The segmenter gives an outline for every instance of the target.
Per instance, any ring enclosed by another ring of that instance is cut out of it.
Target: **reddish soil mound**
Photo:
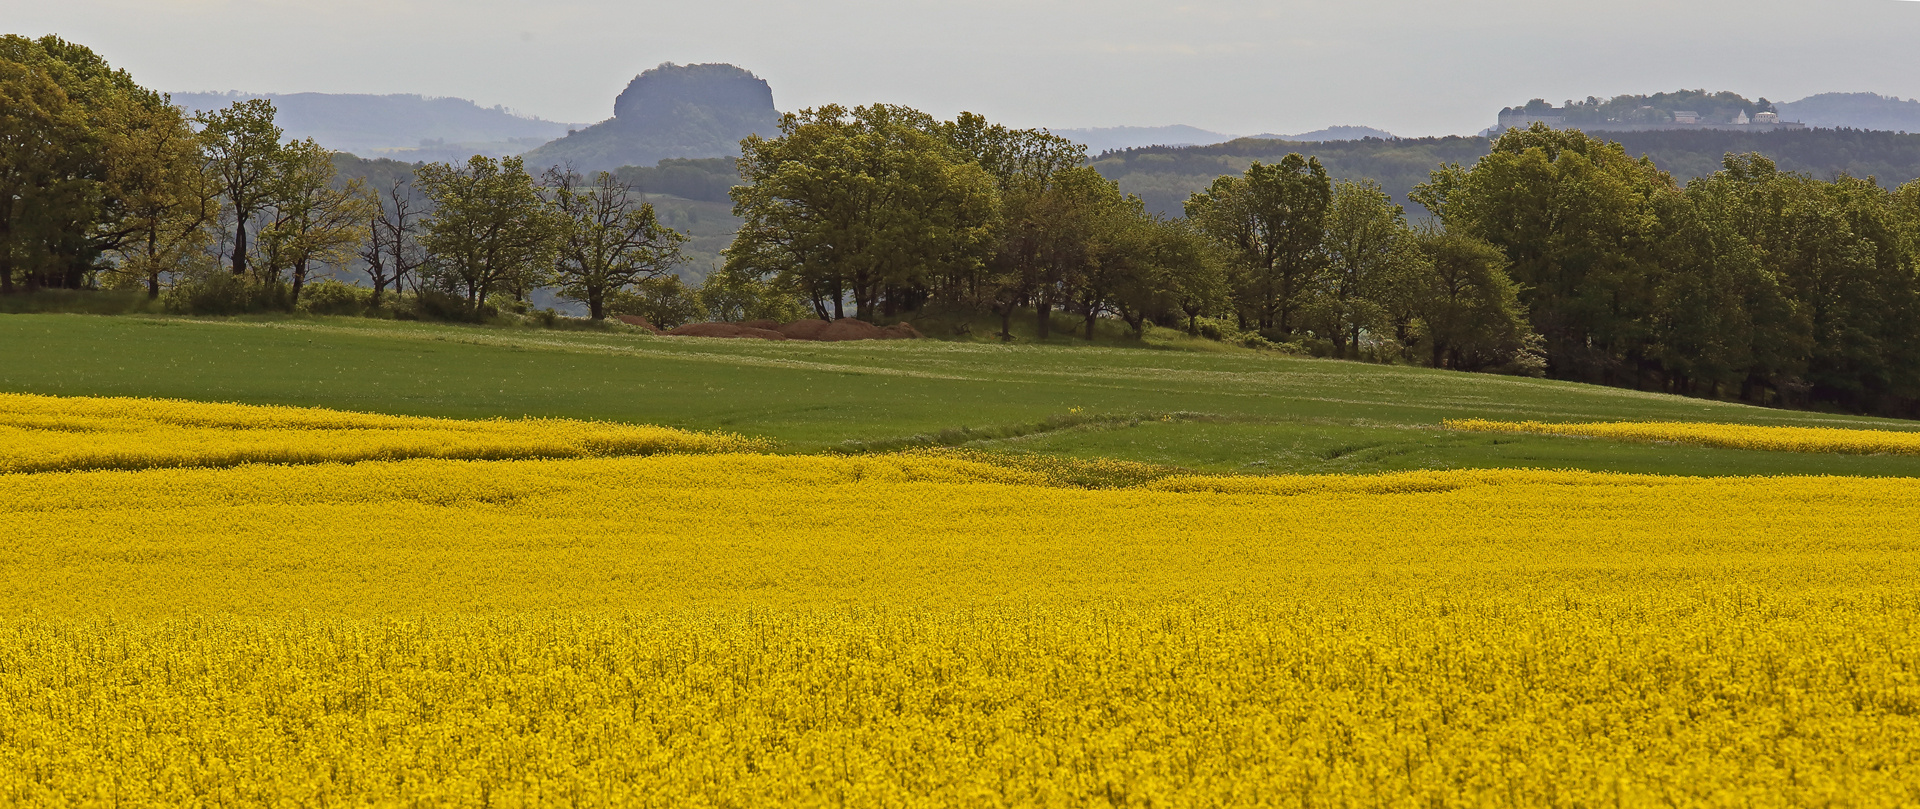
[[[830,325],[828,321],[816,319],[808,319],[806,320],[799,320],[779,326],[778,330],[790,339],[807,340],[817,339],[818,335]]]
[[[787,336],[777,331],[755,328],[750,328],[728,323],[695,323],[679,326],[666,333],[675,336],[687,336],[729,338],[755,338],[773,340],[786,340]]]
[[[738,322],[736,325],[747,328],[753,328],[776,331],[780,330],[781,324],[776,321],[763,319]]]
[[[614,319],[625,324],[641,328],[651,333],[658,334],[659,330],[645,317],[637,315],[615,315]]]
[[[867,322],[852,318],[842,318],[831,323],[813,339],[821,341],[850,341],[882,338],[884,334],[879,328]]]
[[[777,326],[778,332],[793,340],[820,341],[832,342],[877,339],[914,339],[924,337],[913,326],[904,323],[882,328],[854,318],[844,318],[836,321],[813,319],[795,321]],[[758,323],[762,321],[751,321],[748,323]]]

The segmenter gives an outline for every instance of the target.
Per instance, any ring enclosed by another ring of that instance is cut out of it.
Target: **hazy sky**
[[[1703,87],[1786,101],[1823,91],[1866,91],[1920,97],[1920,3],[1907,0],[1377,0],[1210,0],[1199,2],[1000,0],[937,3],[912,0],[547,0],[0,0],[0,32],[61,35],[92,47],[155,89],[401,93],[458,96],[555,120],[589,122],[609,117],[613,98],[637,72],[661,62],[735,62],[768,80],[783,111],[823,103],[902,102],[946,117],[965,108],[1019,126],[1073,127],[1183,123],[1235,134],[1291,133],[1340,124],[1372,125],[1404,135],[1470,133],[1491,125],[1497,108],[1539,96],[1552,100]]]

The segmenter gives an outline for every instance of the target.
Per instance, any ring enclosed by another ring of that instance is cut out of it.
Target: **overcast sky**
[[[1526,101],[1708,87],[1787,101],[1827,90],[1920,97],[1920,3],[1909,0],[1359,0],[1207,0],[1182,4],[1139,0],[983,0],[937,3],[912,0],[545,0],[0,0],[0,31],[33,35],[54,33],[92,47],[147,86],[169,91],[414,93],[462,97],[554,120],[591,123],[610,116],[613,98],[636,73],[661,62],[734,62],[768,80],[783,111],[826,102],[907,104],[944,116],[968,109],[1017,126],[1075,127],[1185,123],[1231,134],[1292,133],[1341,124],[1376,126],[1402,135],[1465,134],[1490,126],[1499,107]]]

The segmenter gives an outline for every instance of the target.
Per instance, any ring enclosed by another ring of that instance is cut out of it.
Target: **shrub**
[[[371,290],[330,279],[325,279],[305,286],[298,304],[298,310],[306,313],[320,315],[360,315],[366,311],[371,302]]]
[[[234,275],[216,267],[209,271],[191,274],[173,287],[163,297],[165,309],[172,313],[194,315],[233,315],[269,311],[287,311],[290,307],[290,295],[286,285],[273,281],[261,282],[247,276]]]
[[[688,289],[675,275],[646,280],[636,284],[634,292],[622,292],[608,296],[607,309],[610,314],[631,314],[643,316],[659,329],[668,329],[687,323],[705,313],[695,290]]]
[[[808,308],[798,296],[774,283],[757,278],[750,274],[722,268],[706,277],[695,294],[708,319],[717,322],[734,322],[763,319],[786,322],[808,317]]]
[[[428,288],[422,290],[416,298],[416,310],[423,319],[459,322],[482,322],[499,313],[491,304],[491,300],[471,307],[464,298],[458,294],[438,289]]]

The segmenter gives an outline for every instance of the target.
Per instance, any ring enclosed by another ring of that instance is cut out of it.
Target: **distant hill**
[[[610,170],[624,166],[654,166],[664,159],[712,158],[738,155],[738,142],[750,134],[777,135],[780,115],[774,106],[768,82],[743,69],[729,64],[700,64],[678,65],[668,62],[638,75],[615,101],[613,118],[550,142],[524,154],[530,168],[566,164],[583,171]]]
[[[1836,93],[1818,94],[1795,102],[1783,102],[1776,105],[1784,118],[1802,121],[1812,126],[1920,133],[1920,100],[1904,99],[1870,93]]]
[[[1052,129],[1051,133],[1088,146],[1088,154],[1099,154],[1107,151],[1148,146],[1180,146],[1213,144],[1232,140],[1234,136],[1183,125],[1150,127],[1130,126],[1092,128]]]
[[[1770,102],[1764,97],[1752,101],[1736,93],[1684,90],[1650,95],[1623,95],[1608,99],[1569,100],[1562,108],[1541,99],[1501,110],[1493,133],[1509,127],[1524,127],[1538,120],[1551,126],[1614,132],[1629,130],[1712,128],[1756,129],[1808,127],[1920,133],[1920,101],[1868,93],[1825,93],[1790,102]]]
[[[501,107],[486,108],[464,99],[398,95],[299,93],[172,93],[173,103],[190,111],[222,108],[243,99],[270,98],[278,109],[277,121],[290,138],[312,138],[328,148],[369,157],[386,157],[410,161],[464,160],[474,154],[497,156],[517,154],[561,135],[577,125],[519,116]]]
[[[1178,216],[1186,199],[1222,174],[1241,173],[1252,161],[1275,162],[1291,151],[1318,157],[1336,179],[1373,179],[1403,204],[1412,188],[1445,162],[1468,164],[1487,154],[1491,143],[1486,137],[1444,137],[1309,143],[1249,138],[1209,146],[1139,148],[1102,155],[1091,164],[1107,178],[1118,181],[1123,191],[1141,196],[1151,210]],[[1776,161],[1782,169],[1808,173],[1825,180],[1843,171],[1856,176],[1873,176],[1889,187],[1920,179],[1920,135],[1850,130],[1814,129],[1797,131],[1747,132],[1721,130],[1610,132],[1603,137],[1622,143],[1630,155],[1649,155],[1661,169],[1671,172],[1680,182],[1717,172],[1726,153],[1760,152]],[[1408,204],[1409,214],[1424,214],[1417,205]]]
[[[1362,140],[1367,138],[1394,139],[1396,136],[1386,131],[1364,126],[1334,126],[1323,129],[1294,135],[1264,134],[1252,136],[1254,138],[1280,140],[1295,142],[1323,142],[1353,140]]]
[[[1402,200],[1414,184],[1428,180],[1429,172],[1447,162],[1473,162],[1488,152],[1489,142],[1485,138],[1452,136],[1440,138],[1306,142],[1261,138],[1245,138],[1210,146],[1178,148],[1143,148],[1103,155],[1091,164],[1107,178],[1118,181],[1123,191],[1141,196],[1149,209],[1168,215],[1181,215],[1188,195],[1202,190],[1219,175],[1242,173],[1255,160],[1272,163],[1293,152],[1319,157],[1334,178],[1374,178],[1390,193]]]

